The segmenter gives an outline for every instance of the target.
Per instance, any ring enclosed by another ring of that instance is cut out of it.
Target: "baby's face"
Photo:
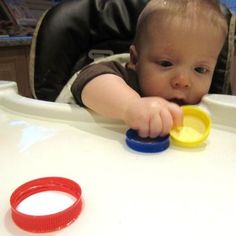
[[[159,96],[171,101],[181,104],[196,104],[201,100],[202,96],[208,93],[211,83],[214,70],[218,56],[223,45],[224,39],[222,32],[218,29],[200,22],[193,27],[183,27],[183,24],[177,21],[174,21],[170,24],[163,24],[162,27],[158,27],[158,31],[153,28],[152,32],[148,33],[143,41],[143,46],[138,50],[134,49],[137,54],[135,65],[134,67],[137,72],[142,93],[143,96]]]

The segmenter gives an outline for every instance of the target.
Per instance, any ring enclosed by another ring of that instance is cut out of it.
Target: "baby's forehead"
[[[154,55],[158,55],[162,54],[173,57],[177,57],[180,55],[186,55],[186,53],[194,51],[195,56],[199,55],[202,58],[213,58],[215,59],[218,55],[218,53],[222,46],[224,41],[224,39],[221,34],[217,30],[213,30],[202,23],[199,28],[195,27],[191,28],[191,26],[183,26],[183,24],[173,21],[173,24],[167,24],[162,27],[158,30],[150,30],[143,38],[140,45],[139,50],[152,51]]]
[[[201,14],[172,15],[168,15],[164,16],[156,13],[149,17],[146,27],[144,27],[142,38],[148,39],[150,37],[158,38],[162,33],[167,31],[170,32],[171,37],[175,37],[175,35],[171,35],[171,30],[175,32],[177,37],[180,33],[194,34],[196,35],[201,34],[207,34],[210,32],[215,37],[224,39],[226,31],[226,29],[217,23],[213,20],[206,14]],[[174,30],[178,29],[178,31]]]

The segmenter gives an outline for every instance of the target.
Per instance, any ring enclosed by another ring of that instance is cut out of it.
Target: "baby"
[[[199,103],[203,96],[208,93],[219,54],[223,46],[227,33],[228,28],[226,20],[220,9],[219,3],[215,0],[150,0],[138,18],[135,38],[133,43],[130,47],[130,60],[125,67],[114,61],[98,63],[85,67],[74,82],[71,89],[74,97],[78,104],[87,107],[104,116],[122,120],[131,128],[137,130],[140,137],[152,137],[163,136],[169,133],[172,128],[182,124],[183,117],[181,105]]]

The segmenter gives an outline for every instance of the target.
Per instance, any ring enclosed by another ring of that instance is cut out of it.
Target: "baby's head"
[[[226,20],[216,0],[151,0],[142,12],[138,20],[135,39],[133,44],[130,48],[131,59],[130,64],[137,72],[141,90],[143,96],[159,96],[171,101],[175,101],[179,103],[185,103],[194,104],[200,101],[203,96],[208,93],[210,86],[217,59],[222,48],[226,37],[228,28]]]

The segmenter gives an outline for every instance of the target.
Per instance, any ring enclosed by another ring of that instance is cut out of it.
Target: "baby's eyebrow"
[[[210,58],[206,58],[202,60],[197,61],[197,64],[204,65],[206,65],[211,66],[216,64],[217,58],[212,58],[214,57]]]

